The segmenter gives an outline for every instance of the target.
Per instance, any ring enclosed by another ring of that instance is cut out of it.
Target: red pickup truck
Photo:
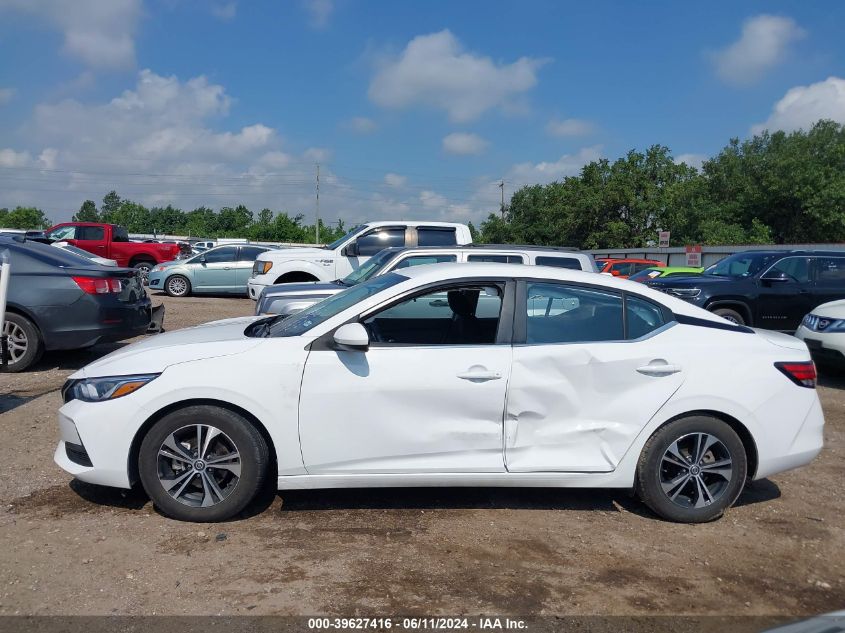
[[[117,225],[85,222],[59,223],[46,231],[46,236],[52,240],[65,241],[77,247],[102,257],[116,260],[119,266],[135,267],[145,279],[152,268],[159,263],[176,259],[180,253],[179,244],[140,243],[130,242],[126,229]]]

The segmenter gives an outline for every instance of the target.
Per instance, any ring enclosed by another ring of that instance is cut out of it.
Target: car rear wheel
[[[729,321],[738,325],[746,325],[745,319],[743,317],[738,311],[732,309],[726,308],[719,308],[712,310],[713,313],[724,318]]]
[[[5,371],[12,373],[24,371],[38,361],[43,353],[43,344],[38,328],[24,316],[7,311],[3,325],[3,334],[7,335],[9,357]]]
[[[134,264],[133,266],[135,269],[141,276],[144,283],[146,283],[150,272],[151,272],[155,262],[145,261],[141,261]]]
[[[153,426],[142,441],[138,463],[140,479],[146,492],[163,513],[178,520],[201,522],[223,521],[237,515],[253,500],[265,484],[269,461],[269,450],[261,433],[246,419],[234,412],[215,406],[200,405],[183,408],[166,415]]]
[[[719,518],[737,499],[743,488],[747,472],[747,459],[743,444],[736,432],[724,421],[708,416],[695,416],[676,420],[660,428],[647,442],[642,451],[637,470],[637,490],[642,501],[660,516],[668,520],[686,523],[701,523]]]
[[[191,285],[189,280],[185,277],[181,275],[173,275],[166,281],[165,290],[168,295],[174,297],[181,297],[188,296],[191,291]]]

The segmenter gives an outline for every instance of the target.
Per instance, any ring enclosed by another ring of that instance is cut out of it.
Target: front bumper
[[[811,330],[802,324],[795,332],[795,336],[806,343],[811,354],[816,361],[840,364],[845,366],[845,333],[840,332],[828,333]]]
[[[257,301],[263,289],[272,284],[268,282],[258,281],[256,277],[251,277],[248,281],[247,285],[249,298],[255,301]]]

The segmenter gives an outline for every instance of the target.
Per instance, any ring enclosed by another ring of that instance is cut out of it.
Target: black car
[[[804,316],[819,304],[845,298],[845,251],[793,251],[758,250],[738,253],[725,258],[708,268],[699,276],[658,278],[646,282],[648,286],[686,300],[738,324],[790,332],[796,330]]]
[[[69,252],[20,237],[12,238],[0,237],[0,254],[5,253],[11,265],[11,275],[8,290],[4,332],[8,336],[9,356],[5,370],[9,372],[22,371],[36,362],[44,351],[78,349],[104,342],[121,340],[144,333],[151,324],[151,304],[136,270],[128,268],[115,268],[100,266]]]

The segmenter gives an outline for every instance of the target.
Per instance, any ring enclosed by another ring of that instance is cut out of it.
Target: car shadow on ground
[[[845,368],[838,369],[825,367],[818,367],[818,385],[824,387],[840,389],[845,389]]]
[[[46,371],[55,369],[66,370],[76,370],[126,345],[132,341],[121,341],[112,343],[104,343],[78,350],[46,352],[42,358],[27,371],[31,372]]]
[[[69,482],[69,489],[82,499],[92,504],[104,507],[132,510],[140,510],[149,502],[149,498],[141,486],[137,485],[130,489],[123,489],[91,484],[74,479]]]

